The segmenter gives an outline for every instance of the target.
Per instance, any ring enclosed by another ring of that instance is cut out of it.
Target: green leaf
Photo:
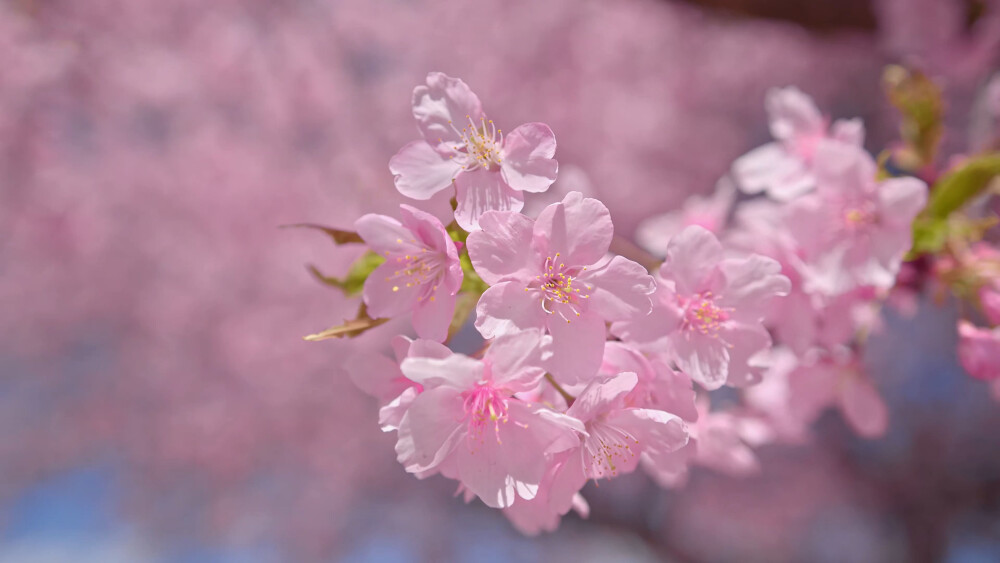
[[[331,228],[316,224],[306,223],[298,223],[300,224],[281,225],[280,228],[303,228],[321,231],[327,235],[338,245],[354,243],[364,243],[363,239],[355,232]]]
[[[364,284],[371,272],[380,265],[385,262],[385,258],[369,250],[355,261],[349,269],[346,277],[340,278],[324,275],[312,264],[306,266],[316,279],[325,284],[342,290],[346,296],[351,297],[357,295],[362,291]]]
[[[947,242],[950,235],[961,222],[948,221],[951,214],[962,208],[972,200],[985,192],[993,179],[1000,175],[1000,153],[989,153],[969,160],[944,176],[933,187],[928,204],[916,219],[913,226],[913,236],[914,242],[910,257],[923,253],[933,253],[941,250]]]

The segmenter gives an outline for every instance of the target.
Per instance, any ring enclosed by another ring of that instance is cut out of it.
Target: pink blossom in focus
[[[816,182],[813,169],[815,155],[821,145],[828,142],[843,143],[859,147],[864,143],[864,127],[859,119],[837,120],[829,127],[829,120],[822,115],[811,98],[795,87],[769,90],[765,102],[769,118],[770,131],[776,141],[755,149],[736,160],[733,166],[733,173],[741,190],[750,194],[765,192],[772,198],[782,201],[790,200],[813,189]]]
[[[453,315],[457,292],[461,287],[463,276],[456,245],[438,219],[427,213],[404,204],[400,206],[402,222],[383,215],[367,214],[358,219],[355,224],[358,233],[373,251],[387,259],[369,275],[364,285],[364,300],[370,314],[375,318],[389,318],[412,311],[412,324],[420,338],[444,341]]]
[[[958,346],[958,354],[959,360],[964,369],[972,376],[979,379],[988,380],[1000,379],[1000,327],[992,329],[978,327],[962,319],[958,324],[958,333],[960,338]]]
[[[467,241],[469,256],[477,272],[490,287],[481,297],[477,307],[476,327],[486,339],[530,328],[544,328],[552,335],[554,356],[551,366],[552,373],[568,384],[585,382],[596,373],[602,358],[606,336],[605,322],[630,320],[647,315],[651,309],[650,296],[655,284],[642,266],[621,256],[606,257],[614,231],[608,209],[599,201],[571,191],[563,201],[546,207],[535,221],[515,212],[487,212],[481,219],[482,230],[470,234]]]
[[[554,158],[556,144],[554,135],[547,125],[540,123],[528,123],[518,127],[505,136],[483,112],[479,99],[463,81],[435,72],[427,74],[426,84],[415,88],[413,94],[413,114],[424,137],[405,146],[391,159],[389,165],[399,192],[414,199],[426,200],[455,183],[457,206],[455,213],[456,222],[464,229],[470,231],[477,229],[480,215],[489,210],[520,211],[523,206],[523,192],[543,192],[556,180],[558,165]]]
[[[653,311],[650,315],[612,325],[612,332],[625,341],[636,344],[641,350],[664,354],[684,372],[707,389],[715,389],[725,384],[744,385],[758,379],[759,374],[751,364],[751,357],[770,346],[772,339],[761,324],[772,298],[789,294],[790,286],[788,278],[780,274],[781,265],[771,258],[755,255],[738,258],[724,258],[722,245],[714,235],[702,227],[691,226],[673,239],[668,248],[666,259],[659,272]]]
[[[709,196],[694,195],[688,198],[680,209],[646,219],[638,225],[635,235],[636,243],[656,256],[664,256],[670,239],[688,226],[698,225],[717,235],[721,234],[726,225],[726,221],[736,197],[735,188],[730,177],[723,177],[717,184],[714,192]]]
[[[396,449],[398,459],[408,471],[422,477],[436,470],[460,482],[489,506],[499,508],[510,506],[517,497],[530,499],[535,496],[547,468],[547,456],[573,447],[580,442],[576,433],[584,430],[578,421],[537,404],[528,403],[513,397],[514,393],[534,388],[546,371],[540,366],[547,355],[550,339],[535,329],[496,338],[481,360],[457,354],[442,358],[406,358],[400,368],[407,378],[423,386],[423,391],[414,398],[400,421]]]
[[[845,144],[824,144],[817,150],[815,169],[817,181],[817,190],[790,203],[787,214],[790,232],[802,246],[804,256],[814,289],[832,295],[840,294],[860,286],[887,289],[893,285],[904,255],[911,246],[912,220],[925,205],[928,187],[920,180],[908,176],[876,181],[876,163],[864,149]]]

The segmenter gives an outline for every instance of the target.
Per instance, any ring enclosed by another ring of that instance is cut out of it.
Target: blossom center
[[[387,259],[394,262],[397,269],[385,280],[395,282],[392,288],[392,292],[397,292],[403,287],[409,288],[420,287],[424,289],[418,299],[423,300],[428,299],[433,301],[447,260],[443,253],[432,251],[426,247],[421,247],[412,254],[392,257],[386,252]],[[415,244],[420,244],[415,241],[409,241]],[[402,243],[402,238],[396,241]]]
[[[462,169],[471,170],[481,166],[487,170],[498,168],[502,162],[502,153],[503,135],[502,130],[498,130],[493,121],[482,117],[478,126],[471,117],[467,115],[468,125],[459,130],[449,121],[454,132],[460,137],[460,141],[453,149],[456,154],[451,155],[452,159],[458,154],[465,154],[469,157]]]
[[[538,291],[540,295],[541,308],[548,314],[559,314],[568,324],[573,316],[579,317],[584,308],[584,300],[589,299],[593,286],[578,280],[580,274],[587,268],[568,267],[558,260],[561,254],[557,252],[554,256],[547,257],[543,266],[543,273],[536,276],[534,281],[524,291]]]
[[[711,292],[704,292],[682,303],[684,311],[682,323],[682,329],[697,331],[704,335],[713,337],[717,336],[722,323],[728,320],[731,309],[719,307],[715,302]]]
[[[488,425],[493,425],[497,443],[500,443],[499,431],[501,422],[506,423],[508,419],[507,399],[502,392],[489,383],[479,383],[475,388],[462,393],[465,417],[468,423],[468,438],[483,441],[483,433]]]
[[[585,441],[586,460],[590,470],[590,477],[595,479],[605,477],[613,477],[617,475],[620,465],[628,462],[638,454],[631,447],[640,443],[634,436],[622,429],[608,424],[600,419],[591,422],[587,426],[589,436]]]

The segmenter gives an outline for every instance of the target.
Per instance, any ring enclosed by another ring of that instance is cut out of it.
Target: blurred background
[[[610,206],[619,234],[630,236],[640,219],[675,207],[692,193],[709,193],[734,158],[769,139],[763,101],[767,88],[797,84],[834,117],[863,117],[873,153],[896,139],[898,122],[881,91],[880,74],[886,63],[916,64],[943,86],[949,107],[944,154],[972,151],[981,131],[980,92],[1000,61],[1000,5],[986,0],[545,0],[211,0],[0,0],[0,562],[273,561],[1000,561],[1000,406],[955,364],[954,310],[923,302],[913,319],[889,314],[887,331],[875,337],[867,360],[892,409],[889,435],[873,442],[855,438],[837,414],[820,419],[812,446],[762,448],[762,474],[740,480],[698,469],[684,490],[666,491],[639,474],[584,490],[593,508],[589,521],[568,516],[558,532],[535,539],[519,536],[500,513],[453,498],[453,482],[408,476],[394,459],[394,437],[378,431],[376,403],[355,389],[339,367],[350,350],[379,347],[397,327],[390,323],[356,340],[308,343],[300,338],[352,315],[357,305],[309,278],[307,262],[331,273],[346,267],[360,251],[334,247],[319,234],[275,227],[304,221],[348,228],[362,212],[391,212],[400,202],[386,164],[399,147],[418,136],[408,106],[411,90],[432,69],[463,78],[479,94],[490,117],[509,128],[528,121],[546,121],[557,134],[562,189],[584,189]]]

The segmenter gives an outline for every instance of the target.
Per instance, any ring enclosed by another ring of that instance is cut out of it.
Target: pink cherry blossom
[[[376,318],[390,318],[411,311],[413,325],[419,337],[440,341],[445,339],[453,315],[456,297],[463,280],[463,276],[456,246],[439,220],[430,214],[404,204],[400,206],[402,222],[386,216],[374,214],[365,215],[357,220],[355,226],[359,234],[373,251],[385,256],[386,260],[369,275],[365,283],[363,296],[370,315]]]
[[[742,477],[758,472],[761,466],[752,448],[767,442],[770,437],[765,424],[757,418],[740,411],[712,410],[707,396],[697,400],[698,417],[696,422],[688,426],[690,440],[685,446],[673,452],[653,451],[644,452],[641,461],[643,469],[661,486],[669,488],[679,487],[686,484],[691,466],[698,465],[735,477]]]
[[[867,303],[865,290],[856,290],[833,296],[815,291],[814,284],[810,282],[811,270],[803,259],[804,249],[787,228],[787,205],[765,199],[757,199],[740,206],[734,217],[734,227],[727,232],[726,241],[730,246],[772,258],[779,262],[782,274],[789,278],[791,286],[788,296],[772,302],[767,311],[765,323],[773,332],[776,339],[801,355],[813,347],[831,347],[842,343],[852,336],[856,327],[854,313],[856,308]]]
[[[595,374],[601,362],[606,336],[605,322],[628,320],[648,314],[651,307],[649,296],[654,288],[653,279],[641,265],[620,256],[606,257],[613,233],[610,213],[601,202],[571,191],[562,202],[547,206],[535,221],[514,212],[487,212],[481,219],[481,231],[471,233],[467,241],[469,256],[477,272],[490,287],[482,296],[477,307],[476,328],[487,338],[530,328],[544,328],[552,335],[554,355],[550,370],[566,384],[585,382]]]
[[[801,420],[811,424],[826,408],[834,406],[840,410],[851,427],[860,435],[870,438],[879,437],[887,431],[889,418],[887,407],[879,392],[865,372],[859,358],[851,351],[841,348],[826,356],[812,355],[789,375],[789,390],[790,410]]]
[[[611,331],[625,341],[636,344],[641,350],[664,354],[684,372],[707,389],[715,389],[725,384],[744,385],[759,378],[759,370],[750,362],[754,355],[770,346],[771,340],[762,323],[771,298],[788,294],[791,285],[788,278],[780,274],[781,265],[772,259],[757,255],[735,258],[724,258],[722,245],[714,235],[702,227],[693,226],[686,229],[671,241],[664,264],[660,268],[652,315],[613,324]]]
[[[688,226],[699,225],[717,235],[722,233],[736,196],[736,191],[734,185],[729,177],[723,177],[717,184],[714,192],[709,196],[693,195],[685,201],[681,209],[655,216],[645,220],[638,225],[635,235],[637,244],[657,256],[664,256],[670,239]]]
[[[864,141],[864,127],[859,119],[837,120],[828,130],[829,120],[822,115],[811,98],[794,86],[768,91],[765,104],[770,120],[770,132],[777,141],[762,146],[737,159],[733,166],[733,173],[742,191],[752,194],[766,191],[769,196],[777,200],[788,201],[815,188],[813,168],[815,154],[821,145],[829,142],[842,143],[860,147]]]
[[[546,371],[540,366],[549,354],[550,338],[535,329],[495,339],[481,360],[457,354],[441,358],[406,358],[401,365],[402,374],[424,388],[414,399],[400,421],[396,449],[398,459],[408,471],[422,477],[437,471],[456,479],[489,506],[499,508],[510,506],[517,498],[530,499],[535,496],[547,468],[547,456],[577,446],[583,427],[578,421],[542,406],[519,400],[513,394],[534,388]]]
[[[581,486],[586,479],[610,478],[633,471],[638,465],[641,455],[645,453],[653,455],[673,453],[688,443],[688,429],[682,420],[675,415],[661,410],[627,407],[626,398],[639,381],[635,373],[624,372],[615,376],[594,378],[588,385],[568,410],[566,414],[584,423],[586,434],[575,456],[571,455],[567,463],[566,471],[580,479]]]
[[[904,255],[911,246],[911,225],[914,218],[924,206],[927,198],[927,185],[920,180],[910,177],[891,178],[883,181],[876,181],[876,164],[870,155],[860,148],[845,144],[826,144],[819,147],[815,159],[817,190],[790,203],[787,211],[788,223],[791,232],[803,247],[803,259],[807,263],[815,289],[833,295],[846,292],[859,286],[869,286],[886,289],[893,285]]]
[[[958,324],[959,341],[958,348],[958,357],[963,368],[972,376],[979,379],[990,380],[1000,379],[1000,327],[992,329],[978,327],[962,319]]]
[[[698,415],[695,405],[696,396],[690,376],[673,369],[658,354],[648,358],[639,350],[625,342],[611,341],[605,345],[603,362],[599,371],[599,375],[612,376],[626,371],[637,374],[638,382],[625,399],[626,406],[652,408],[672,413],[687,421],[696,421]]]
[[[461,227],[469,231],[477,229],[480,215],[489,210],[521,211],[523,205],[523,192],[544,192],[556,179],[558,164],[554,157],[556,146],[554,134],[546,124],[530,123],[519,126],[505,136],[484,114],[479,99],[463,81],[437,72],[428,73],[426,84],[415,88],[413,94],[413,114],[424,138],[404,146],[389,162],[398,191],[408,197],[425,200],[455,183],[457,204],[454,217]]]

